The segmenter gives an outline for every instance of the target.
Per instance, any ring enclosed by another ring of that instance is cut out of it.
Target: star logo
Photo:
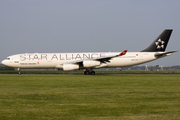
[[[164,44],[165,42],[160,39],[156,42],[155,43],[157,47],[157,49],[162,49],[160,48],[164,49]]]

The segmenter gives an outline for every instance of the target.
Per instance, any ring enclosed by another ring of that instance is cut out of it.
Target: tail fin
[[[164,52],[168,43],[170,37],[173,30],[171,29],[167,29],[163,31],[154,41],[149,47],[142,51],[140,52],[155,52],[159,51],[160,52]]]

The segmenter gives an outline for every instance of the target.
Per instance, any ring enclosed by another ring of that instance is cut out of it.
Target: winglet
[[[127,52],[127,50],[125,50],[118,55],[120,56],[125,55]]]

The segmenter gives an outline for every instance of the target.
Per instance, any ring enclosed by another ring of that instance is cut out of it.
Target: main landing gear
[[[20,68],[18,68],[18,74],[21,75]]]
[[[84,75],[95,75],[95,71],[85,69],[87,70],[85,72],[84,70]]]

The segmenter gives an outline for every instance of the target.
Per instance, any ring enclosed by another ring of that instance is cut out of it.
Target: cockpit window
[[[10,60],[10,58],[6,58],[6,60]]]

